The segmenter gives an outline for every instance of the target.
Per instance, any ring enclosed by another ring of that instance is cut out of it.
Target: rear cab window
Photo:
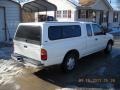
[[[19,26],[14,39],[18,41],[27,42],[28,43],[40,45],[41,43],[41,27],[39,26],[35,26],[25,25],[21,25]]]
[[[90,24],[86,24],[87,35],[90,37],[91,35],[92,37],[92,29]]]
[[[60,26],[50,26],[48,29],[48,36],[50,40],[56,40],[68,38],[78,37],[81,36],[81,29],[80,25],[62,25]]]

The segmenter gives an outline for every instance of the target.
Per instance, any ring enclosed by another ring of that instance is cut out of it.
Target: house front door
[[[5,24],[4,21],[5,23],[4,18],[4,8],[0,8],[0,42],[1,42],[5,41]]]
[[[99,22],[100,26],[103,22],[103,11],[101,11],[100,13],[100,17],[99,20],[100,18]]]

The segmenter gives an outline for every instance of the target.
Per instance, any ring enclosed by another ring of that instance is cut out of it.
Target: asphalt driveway
[[[81,90],[79,89],[88,90],[104,90],[102,89],[113,90],[120,89],[120,41],[118,41],[120,40],[116,41],[111,54],[107,55],[102,52],[96,53],[83,58],[80,60],[77,68],[74,72],[66,74],[61,72],[59,66],[54,66],[42,69],[43,70],[33,71],[35,70],[28,68],[23,71],[27,72],[19,77],[12,78],[14,79],[14,82],[12,83],[8,83],[4,85],[0,85],[0,90],[68,90],[72,89],[72,90],[76,89]],[[6,52],[5,54],[7,54]]]

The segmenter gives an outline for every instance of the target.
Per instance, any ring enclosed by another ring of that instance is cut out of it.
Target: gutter
[[[69,0],[68,0],[66,0],[77,8],[78,7],[80,7],[71,1]]]

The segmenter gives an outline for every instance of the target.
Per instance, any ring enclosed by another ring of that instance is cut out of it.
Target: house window
[[[89,18],[93,18],[97,15],[96,14],[93,10],[89,10],[88,12],[88,16]]]
[[[68,12],[69,11],[65,10],[63,12],[63,18],[67,18],[68,14]]]
[[[118,22],[118,13],[116,12],[114,12],[113,17],[113,22]]]
[[[63,13],[63,18],[71,18],[71,10],[64,10]]]
[[[103,17],[103,22],[107,22],[108,20],[108,12],[104,12]]]
[[[103,23],[109,22],[108,21],[109,13],[107,12],[105,12],[101,11],[100,14],[100,24]]]
[[[86,18],[86,10],[79,10],[78,13],[78,18]]]
[[[92,10],[79,10],[78,13],[78,18],[96,18],[96,12]]]
[[[65,10],[61,11],[56,11],[55,14],[56,18],[71,18],[71,10]]]
[[[56,11],[56,16],[57,18],[61,18],[62,12],[60,11]]]

